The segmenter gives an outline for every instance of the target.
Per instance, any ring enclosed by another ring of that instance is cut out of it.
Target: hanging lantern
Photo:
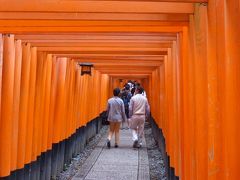
[[[88,74],[91,76],[91,69],[93,66],[93,64],[89,63],[79,63],[79,64],[81,67],[81,75]]]

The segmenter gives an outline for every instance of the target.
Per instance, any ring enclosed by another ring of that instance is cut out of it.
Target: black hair
[[[125,90],[129,90],[130,89],[130,85],[128,84],[125,85]]]
[[[145,91],[144,90],[143,87],[139,86],[137,86],[136,89],[140,95],[141,94]]]
[[[141,86],[140,83],[136,82],[135,86],[136,85],[137,86]]]
[[[116,96],[118,96],[120,93],[120,89],[119,88],[115,88],[113,91],[113,95]]]

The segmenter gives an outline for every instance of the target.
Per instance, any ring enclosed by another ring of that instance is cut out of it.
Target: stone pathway
[[[114,142],[114,136],[111,142],[112,147],[109,150],[106,146],[106,136],[103,137],[98,144],[76,175],[71,180],[150,180],[149,171],[149,166],[148,157],[145,139],[143,141],[143,147],[139,149],[133,149],[132,147],[131,130],[120,130],[120,141],[119,148],[113,148]]]

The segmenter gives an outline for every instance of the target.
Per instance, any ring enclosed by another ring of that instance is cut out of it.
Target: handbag
[[[110,124],[108,120],[107,112],[104,112],[102,115],[102,125],[109,125]]]

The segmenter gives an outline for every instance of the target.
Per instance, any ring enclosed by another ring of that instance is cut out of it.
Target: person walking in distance
[[[147,98],[142,95],[143,91],[143,88],[140,86],[136,86],[135,94],[137,94],[131,98],[129,108],[130,123],[130,127],[132,130],[133,148],[136,148],[141,147],[142,143],[142,139],[144,131],[144,125],[146,117],[148,117],[150,114],[150,109]]]
[[[125,84],[124,89],[122,90],[121,97],[122,101],[123,99],[124,104],[126,117],[129,118],[129,106],[130,100],[132,96],[131,92],[130,91],[130,86],[127,84]],[[128,124],[127,127],[124,127],[124,124],[128,123],[127,124],[129,123],[125,121],[122,121],[122,128],[120,129],[128,129]]]
[[[120,88],[116,88],[113,90],[113,94],[114,96],[108,100],[107,110],[108,120],[110,123],[110,127],[107,142],[107,147],[110,148],[111,146],[111,139],[113,135],[114,133],[115,135],[115,148],[117,148],[119,144],[119,132],[120,126],[122,121],[127,121],[127,119],[125,113],[125,109],[123,101],[120,97],[119,99],[120,92]]]

